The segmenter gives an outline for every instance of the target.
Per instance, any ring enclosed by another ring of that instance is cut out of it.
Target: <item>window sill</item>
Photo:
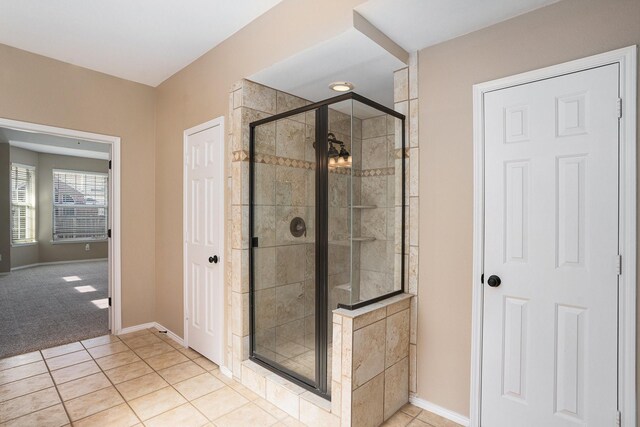
[[[12,243],[11,246],[14,247],[19,247],[34,246],[38,244],[38,241],[34,241],[32,242],[16,243]]]
[[[49,242],[53,245],[64,244],[77,244],[98,243],[103,243],[108,242],[108,239],[98,240],[87,239],[85,240],[58,240],[56,241],[52,240]]]

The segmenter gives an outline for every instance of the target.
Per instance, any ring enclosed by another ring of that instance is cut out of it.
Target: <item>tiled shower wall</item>
[[[254,227],[258,240],[255,259],[256,346],[259,353],[297,372],[305,372],[312,378],[315,362],[311,352],[315,347],[315,175],[315,112],[308,112],[257,127],[255,152]],[[228,296],[230,334],[228,338],[227,361],[239,378],[241,361],[247,359],[249,350],[248,217],[249,122],[309,104],[306,100],[248,81],[244,80],[235,85],[230,97],[232,161],[232,214],[229,221],[231,256]],[[329,239],[334,243],[329,249],[329,290],[330,300],[328,321],[331,325],[331,312],[339,302],[350,302],[349,290],[345,287],[350,281],[351,249],[348,244],[350,221],[349,213],[351,178],[346,169],[330,170],[329,179]],[[329,130],[351,151],[353,146],[360,147],[361,121],[354,118],[352,139],[352,121],[349,115],[329,109]],[[303,218],[306,224],[306,235],[296,238],[290,233],[289,224],[294,217]]]
[[[405,291],[416,296],[411,301],[410,319],[409,374],[409,389],[411,393],[415,393],[417,388],[416,379],[416,352],[418,289],[418,271],[419,249],[418,243],[419,233],[419,187],[419,137],[418,114],[418,56],[416,51],[410,55],[409,66],[394,73],[394,109],[407,117],[406,125],[408,168],[405,203],[409,206],[406,222],[407,244],[405,248],[405,256],[408,263],[406,286]]]
[[[359,300],[367,300],[393,291],[396,286],[393,270],[395,259],[395,241],[396,225],[400,225],[401,209],[396,219],[395,200],[396,180],[401,178],[401,166],[396,170],[395,128],[397,119],[386,114],[362,120],[362,129],[361,164],[357,173],[359,177],[360,199],[356,204],[363,207],[353,211],[354,217],[358,218],[360,226],[359,234],[354,232],[354,236],[369,237],[376,239],[355,244],[360,249],[359,266]]]
[[[312,145],[315,134],[315,113],[308,113],[291,117],[256,128],[254,202],[255,206],[254,229],[259,241],[255,256],[256,343],[259,353],[297,371],[313,370],[313,360],[305,362],[305,355],[314,349],[314,299],[315,165],[315,155]],[[261,85],[245,80],[235,86],[231,95],[233,108],[231,132],[232,152],[232,230],[231,323],[231,345],[226,351],[235,377],[241,376],[241,361],[248,358],[249,353],[248,216],[249,122],[306,105],[306,101]],[[289,230],[290,221],[295,217],[304,218],[306,225],[306,234],[300,237],[293,237]]]
[[[351,217],[350,207],[352,199],[357,200],[359,196],[359,178],[352,175],[350,169],[329,169],[328,184],[328,233],[329,237],[328,260],[328,284],[329,288],[328,321],[332,318],[332,311],[336,308],[338,303],[351,303],[351,286],[354,286],[356,293],[359,280],[358,271],[360,249],[357,245],[352,247],[349,240],[351,233],[357,234],[360,228],[359,217]],[[328,114],[328,131],[334,134],[337,140],[344,142],[347,150],[351,153],[355,163],[355,168],[360,160],[360,156],[362,121],[330,108]],[[353,279],[351,268],[353,262]]]
[[[259,239],[255,254],[256,351],[262,355],[276,361],[297,372],[303,372],[312,377],[315,371],[313,354],[314,344],[314,308],[315,276],[314,272],[315,192],[315,155],[311,147],[315,130],[315,114],[301,114],[293,117],[264,125],[256,128],[254,210],[254,230]],[[304,101],[276,91],[276,112],[287,111],[280,109],[304,105]],[[304,219],[306,226],[306,234],[295,238],[289,231],[290,220],[297,217]]]

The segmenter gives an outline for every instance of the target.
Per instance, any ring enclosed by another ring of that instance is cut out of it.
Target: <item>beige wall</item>
[[[472,84],[487,81],[635,44],[640,44],[640,2],[636,0],[567,0],[419,52],[421,199],[419,296],[418,357],[418,396],[464,415],[469,415],[471,311],[473,185],[472,140]]]
[[[326,0],[320,8],[314,0],[285,0],[272,9],[160,85],[157,92],[157,118],[156,185],[160,190],[156,196],[156,226],[157,230],[156,255],[161,262],[156,263],[157,292],[156,296],[157,321],[180,336],[183,332],[182,231],[182,149],[183,130],[228,113],[228,93],[235,82],[317,43],[347,30],[352,22],[352,9],[365,0]],[[227,158],[231,158],[227,140]],[[230,124],[227,119],[225,123],[227,132]],[[226,214],[229,219],[229,202]]]
[[[328,0],[320,7],[312,0],[286,0],[159,86],[157,90],[0,45],[0,117],[122,136],[123,165],[122,204],[124,327],[155,320],[181,336],[183,328],[182,245],[182,132],[188,128],[227,113],[228,92],[233,83],[320,41],[344,31],[350,25],[352,8],[364,0]],[[566,0],[420,52],[420,135],[421,155],[420,294],[418,341],[418,396],[467,416],[469,410],[472,230],[472,84],[640,43],[640,3],[636,0]]]
[[[153,88],[36,55],[0,44],[0,117],[72,129],[117,136],[121,137],[122,159],[122,181],[121,185],[122,211],[122,294],[123,300],[122,315],[124,327],[156,320],[154,305],[155,296],[155,92]]]

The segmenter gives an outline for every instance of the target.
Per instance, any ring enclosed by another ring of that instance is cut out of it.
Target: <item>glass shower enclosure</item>
[[[405,213],[405,116],[355,93],[349,93],[250,123],[249,196],[250,252],[249,258],[250,284],[250,356],[253,361],[326,398],[330,397],[331,379],[332,312],[337,307],[353,310],[403,292],[405,279],[406,252]]]

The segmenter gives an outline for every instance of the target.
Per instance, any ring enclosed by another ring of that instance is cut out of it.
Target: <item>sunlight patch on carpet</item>
[[[92,300],[91,302],[97,307],[101,309],[109,308],[108,307],[108,298],[103,298],[105,299]]]

